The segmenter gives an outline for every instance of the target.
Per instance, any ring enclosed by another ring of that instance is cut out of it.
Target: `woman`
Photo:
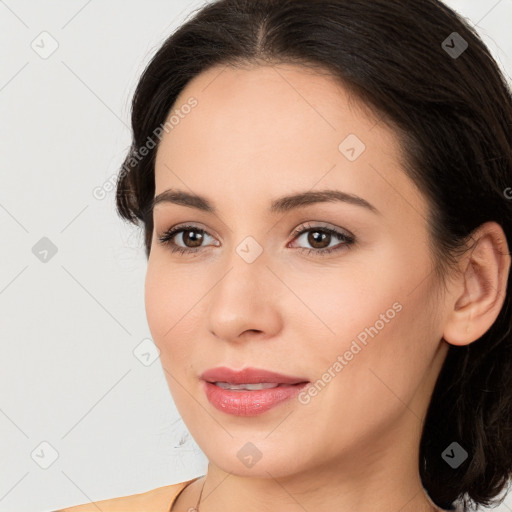
[[[418,512],[467,509],[472,504],[489,505],[505,487],[512,470],[512,367],[510,247],[512,240],[512,103],[510,90],[486,47],[467,23],[438,0],[218,0],[202,8],[164,43],[141,76],[132,105],[133,144],[119,177],[116,206],[124,219],[143,223],[148,264],[145,295],[147,316],[173,399],[190,432],[209,460],[207,475],[135,495],[76,507],[66,510],[247,511]]]

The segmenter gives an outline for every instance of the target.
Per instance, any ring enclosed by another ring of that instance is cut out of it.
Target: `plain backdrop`
[[[140,231],[117,218],[112,183],[130,143],[129,116],[131,96],[141,71],[164,39],[204,2],[183,0],[122,1],[76,0],[0,0],[0,347],[0,512],[44,512],[67,506],[141,492],[205,474],[208,461],[189,434],[172,401],[161,366],[155,355],[145,314],[143,293],[146,263]],[[463,14],[474,24],[507,76],[512,74],[512,40],[509,29],[512,18],[512,0],[451,0],[446,3]],[[497,510],[512,511],[511,495]]]

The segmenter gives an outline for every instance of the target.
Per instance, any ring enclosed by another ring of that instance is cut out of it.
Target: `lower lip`
[[[221,388],[210,382],[203,381],[206,395],[210,403],[217,409],[228,414],[239,416],[253,416],[261,414],[282,403],[296,396],[308,383],[306,382],[294,385],[284,385],[273,388],[252,391],[246,390],[230,390]]]

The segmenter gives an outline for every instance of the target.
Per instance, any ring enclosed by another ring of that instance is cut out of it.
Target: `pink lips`
[[[257,368],[246,368],[240,371],[236,371],[226,367],[216,367],[203,372],[201,378],[204,382],[204,390],[209,401],[217,409],[226,413],[238,416],[253,416],[263,413],[298,394],[308,383],[307,379],[300,377],[289,376]],[[273,388],[257,390],[233,390],[220,388],[213,382],[223,382],[233,384],[275,383],[280,385]]]
[[[205,371],[201,376],[202,379],[209,382],[228,382],[233,384],[252,383],[268,383],[291,384],[295,384],[309,381],[306,378],[289,376],[261,369],[248,367],[239,371],[236,371],[226,367],[216,367]]]

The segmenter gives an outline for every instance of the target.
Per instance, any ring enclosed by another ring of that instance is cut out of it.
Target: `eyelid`
[[[295,236],[304,231],[317,228],[328,229],[339,232],[349,238],[356,238],[349,230],[321,221],[307,221],[301,223],[291,231],[290,236]],[[210,236],[214,236],[217,238],[221,238],[216,233],[212,234],[209,228],[202,227],[201,223],[195,222],[186,222],[176,224],[169,228],[165,229],[162,233],[163,236],[172,231],[177,231],[180,229],[185,229],[189,228],[196,229],[199,231],[203,231]]]
[[[322,229],[338,233],[350,239],[354,239],[355,237],[349,230],[321,221],[307,221],[302,223],[291,232],[294,237],[306,231],[317,229],[321,230]]]

